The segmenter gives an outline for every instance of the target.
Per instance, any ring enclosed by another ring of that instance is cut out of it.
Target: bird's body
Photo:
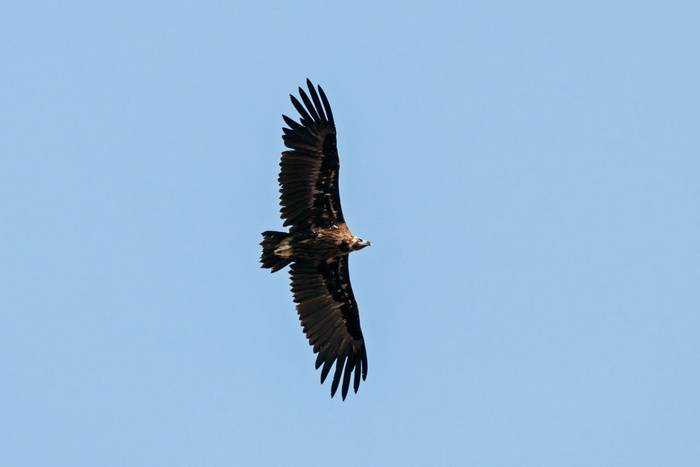
[[[328,261],[347,254],[365,245],[362,240],[352,234],[345,224],[317,229],[315,232],[287,234],[283,232],[266,231],[263,235],[275,238],[276,243],[271,251],[275,255],[268,260],[282,263],[278,260],[289,260]]]
[[[280,183],[282,217],[290,228],[290,232],[263,231],[261,264],[275,272],[290,264],[292,290],[303,329],[317,356],[316,369],[322,366],[321,377],[322,383],[335,363],[331,394],[335,394],[342,380],[342,398],[346,397],[352,377],[355,392],[359,389],[360,377],[365,380],[367,372],[367,355],[360,326],[358,309],[350,283],[348,269],[348,254],[371,244],[352,234],[345,222],[340,204],[338,185],[339,164],[334,120],[327,98],[319,85],[318,94],[311,82],[306,80],[311,98],[299,87],[303,105],[293,96],[289,96],[301,116],[300,123],[283,116],[289,128],[284,128],[283,140],[290,150],[282,153]]]

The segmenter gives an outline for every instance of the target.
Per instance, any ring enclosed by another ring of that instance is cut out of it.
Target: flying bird
[[[289,150],[282,152],[279,175],[281,216],[290,232],[263,231],[261,266],[275,272],[289,265],[293,297],[303,330],[317,356],[315,365],[316,369],[321,368],[321,384],[325,380],[335,364],[331,387],[331,398],[335,394],[342,380],[342,399],[345,400],[352,380],[354,392],[358,391],[361,379],[365,381],[368,369],[366,348],[361,329],[358,308],[350,282],[348,261],[349,253],[369,246],[370,242],[352,234],[344,219],[339,196],[339,161],[335,126],[332,111],[325,93],[319,85],[317,90],[307,78],[308,94],[300,87],[299,92],[301,102],[291,94],[291,102],[301,116],[298,122],[284,114],[283,142]]]

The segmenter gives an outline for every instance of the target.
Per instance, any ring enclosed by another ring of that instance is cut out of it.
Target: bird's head
[[[371,242],[358,237],[354,236],[351,241],[350,244],[350,250],[352,251],[356,251],[364,248],[371,245]]]

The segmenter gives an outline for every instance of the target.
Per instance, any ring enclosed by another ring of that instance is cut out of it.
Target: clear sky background
[[[497,467],[699,466],[700,462],[700,37],[696,2],[306,2],[54,2],[6,2],[0,11],[0,465],[8,467],[426,465]],[[352,231],[372,241],[372,247],[352,255],[351,272],[369,352],[368,381],[344,402],[329,398],[329,384],[322,386],[292,304],[286,272],[271,275],[258,267],[260,231],[279,228],[277,178],[283,113],[293,112],[287,96],[308,77],[324,85],[334,109],[339,133],[342,201]]]

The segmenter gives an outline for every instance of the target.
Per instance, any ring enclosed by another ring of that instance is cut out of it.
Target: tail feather
[[[290,237],[289,233],[272,231],[266,231],[262,233],[263,239],[261,243],[262,247],[262,253],[260,261],[262,264],[261,268],[267,268],[271,269],[271,272],[275,272],[283,268],[291,262],[292,258],[288,256],[279,256],[274,252],[281,246],[283,247],[282,243]]]

